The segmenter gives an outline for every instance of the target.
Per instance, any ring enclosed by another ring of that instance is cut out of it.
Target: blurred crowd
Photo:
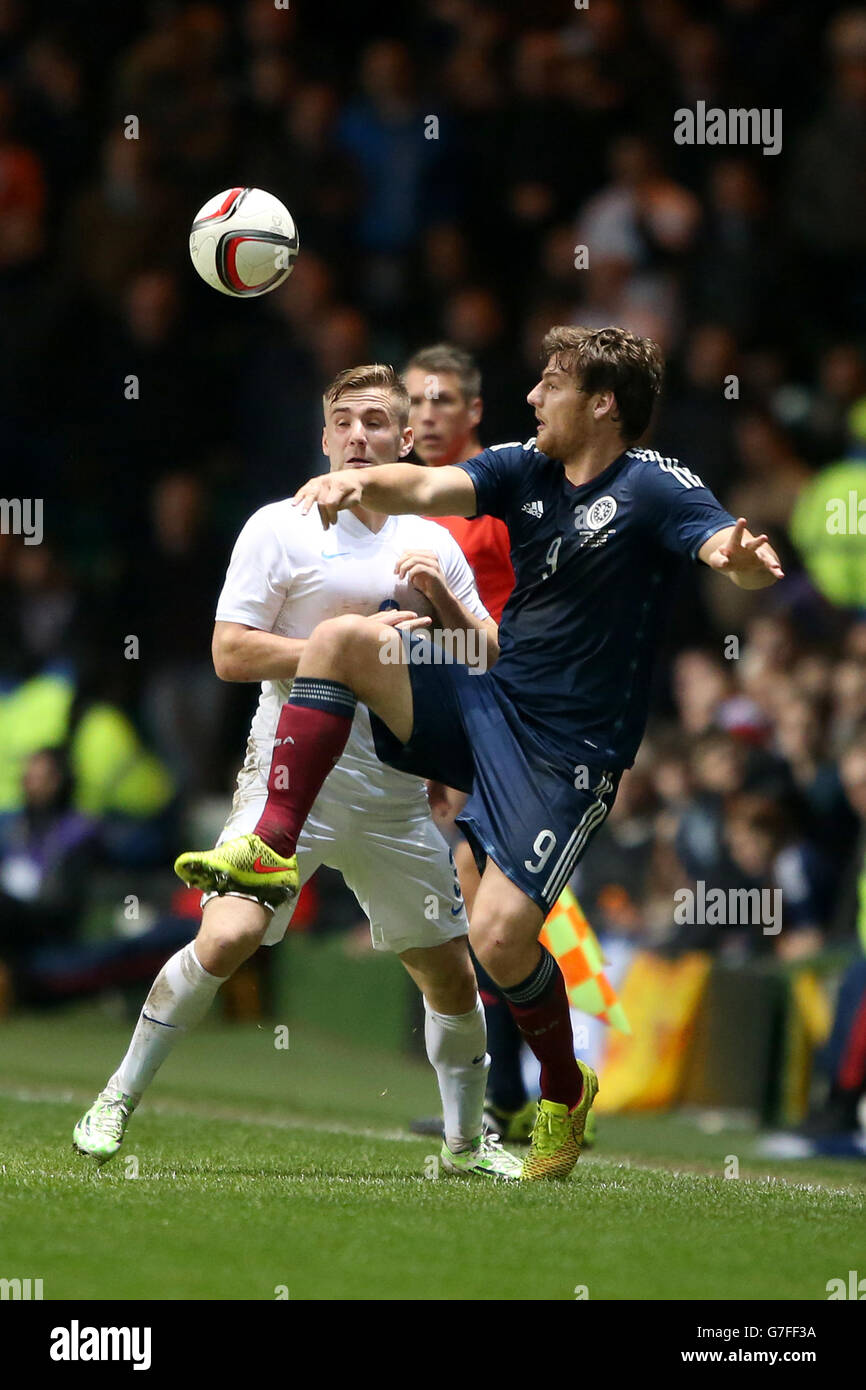
[[[733,963],[770,954],[787,961],[802,960],[828,946],[866,950],[866,904],[863,891],[866,850],[866,621],[853,621],[833,644],[803,642],[787,614],[765,614],[746,621],[743,641],[729,639],[729,660],[708,646],[686,647],[675,653],[667,672],[667,688],[634,767],[624,775],[615,805],[579,871],[582,906],[600,934],[666,950],[710,949]],[[682,891],[695,892],[699,883],[706,903],[712,890],[721,890],[727,904],[743,889],[763,911],[705,913],[705,922],[688,920]],[[777,890],[780,912],[775,918],[766,910]]]
[[[483,443],[528,437],[540,339],[551,323],[621,324],[659,340],[669,358],[666,391],[649,443],[687,462],[754,531],[769,530],[788,575],[767,597],[745,596],[707,575],[686,584],[661,663],[649,738],[584,869],[585,909],[601,928],[677,947],[671,893],[692,881],[783,886],[787,930],[776,938],[704,929],[713,949],[807,953],[833,932],[866,931],[860,885],[866,818],[866,548],[858,531],[829,535],[824,501],[866,484],[866,8],[790,0],[538,0],[531,6],[470,0],[395,0],[333,8],[258,0],[118,6],[0,0],[0,431],[6,496],[44,498],[44,541],[0,533],[0,823],[8,840],[45,824],[45,797],[102,858],[119,865],[167,862],[180,817],[197,797],[227,794],[242,754],[254,691],[217,682],[208,659],[212,614],[232,541],[249,512],[322,469],[320,389],[342,367],[369,360],[402,362],[423,343],[445,339],[473,353],[483,373]],[[188,225],[204,200],[237,183],[267,187],[289,206],[300,228],[301,252],[290,280],[263,300],[231,302],[200,283],[187,258]],[[783,148],[676,145],[674,111],[696,105],[782,109]],[[52,770],[39,750],[60,746],[64,762]]]

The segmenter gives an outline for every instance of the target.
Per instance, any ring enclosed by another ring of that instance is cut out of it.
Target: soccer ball
[[[261,189],[236,187],[214,196],[198,212],[193,222],[190,235],[190,255],[196,271],[213,289],[235,297],[253,297],[272,291],[291,274],[299,248],[298,230],[289,211],[275,196]]]

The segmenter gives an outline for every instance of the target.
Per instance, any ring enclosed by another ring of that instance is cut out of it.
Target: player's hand
[[[431,813],[437,822],[446,818],[448,811],[448,789],[440,782],[431,779],[426,782],[426,790]]]
[[[438,557],[435,552],[423,550],[413,550],[403,553],[395,567],[395,574],[416,588],[435,606],[437,600],[444,592],[448,592],[446,580]]]
[[[308,514],[313,505],[317,505],[324,529],[336,523],[338,512],[360,504],[362,497],[362,480],[359,475],[362,470],[346,469],[315,477],[303,485],[292,498],[292,505],[299,506],[303,515]]]
[[[766,534],[745,538],[746,520],[740,516],[728,538],[709,555],[707,563],[719,572],[728,576],[745,588],[760,588],[775,582],[784,576],[778,555],[769,543]]]
[[[400,628],[405,631],[410,631],[431,625],[432,619],[428,616],[419,617],[413,610],[384,610],[371,615],[369,620]]]

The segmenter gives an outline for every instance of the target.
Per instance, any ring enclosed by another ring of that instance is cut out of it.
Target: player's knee
[[[427,1004],[433,1011],[441,1014],[458,1016],[470,1013],[475,1009],[478,992],[477,984],[473,974],[466,977],[439,981],[424,991]]]
[[[508,925],[500,919],[483,918],[477,915],[470,923],[470,940],[475,957],[486,972],[495,980],[511,973],[514,961],[521,955],[523,948],[522,938],[508,929]]]
[[[321,622],[308,639],[305,656],[316,661],[319,671],[322,664],[336,677],[344,678],[358,667],[367,652],[375,655],[377,648],[376,631],[369,621],[357,615],[346,614]]]
[[[453,966],[446,977],[438,980],[434,998],[428,992],[428,1001],[439,1012],[456,1015],[468,1014],[475,1008],[478,994],[476,977],[468,951],[464,949],[462,954],[454,959]]]
[[[267,923],[259,925],[239,921],[238,923],[221,922],[218,925],[203,923],[196,940],[196,951],[206,969],[211,969],[202,957],[211,962],[235,962],[240,963],[255,951],[261,943]]]

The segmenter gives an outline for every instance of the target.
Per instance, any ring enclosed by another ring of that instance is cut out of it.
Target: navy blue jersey
[[[501,684],[527,724],[549,745],[551,756],[563,769],[584,764],[619,769],[632,765],[646,723],[652,662],[683,556],[693,560],[710,535],[736,523],[701,480],[686,467],[651,450],[630,448],[591,481],[575,487],[566,479],[562,463],[539,452],[532,441],[494,446],[460,465],[474,481],[478,515],[492,515],[506,522],[516,583],[500,625],[500,655],[490,674]]]

